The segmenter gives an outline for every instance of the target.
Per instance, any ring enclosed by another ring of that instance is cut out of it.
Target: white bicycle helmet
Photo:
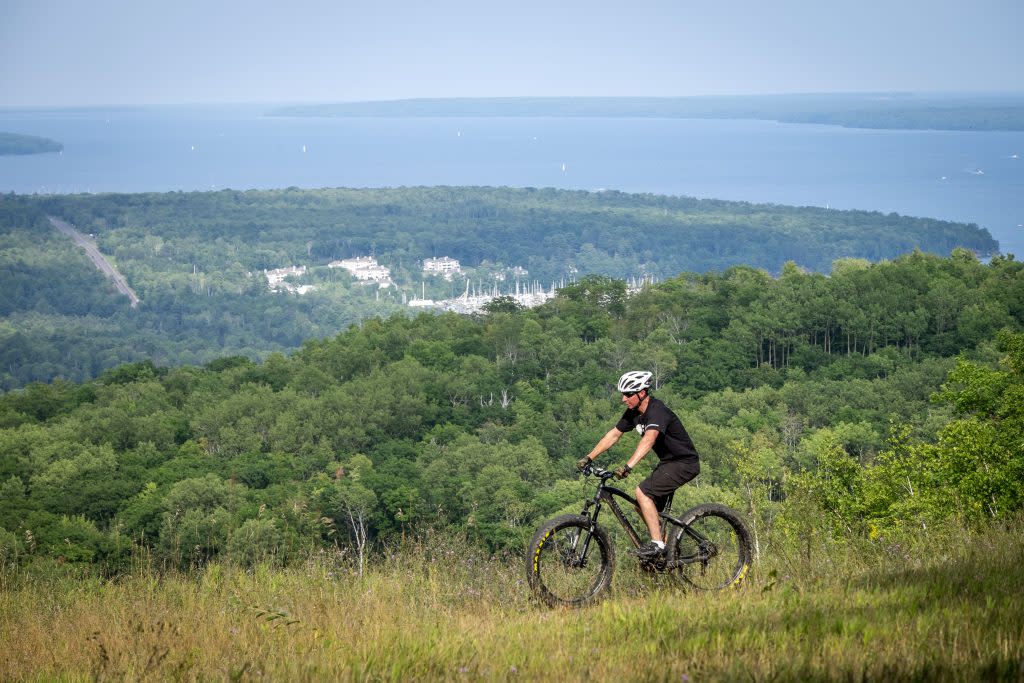
[[[622,375],[618,382],[617,388],[620,393],[633,393],[650,388],[652,373],[644,371],[629,371]]]

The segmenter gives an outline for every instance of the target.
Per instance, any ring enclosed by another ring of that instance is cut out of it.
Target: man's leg
[[[635,493],[638,501],[642,518],[647,525],[650,533],[651,539],[658,542],[663,542],[661,535],[657,506],[654,500],[642,491],[638,486]]]

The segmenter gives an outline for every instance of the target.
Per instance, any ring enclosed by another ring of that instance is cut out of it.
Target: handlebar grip
[[[603,480],[606,480],[615,477],[615,472],[610,470],[605,469],[591,462],[583,469],[579,471],[585,476],[593,475]]]

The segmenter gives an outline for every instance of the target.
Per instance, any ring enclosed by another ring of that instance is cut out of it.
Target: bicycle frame
[[[639,504],[636,499],[623,491],[606,483],[613,475],[607,471],[593,468],[593,473],[597,476],[599,481],[597,489],[592,500],[586,502],[581,514],[588,517],[590,521],[590,532],[584,540],[583,548],[576,553],[581,562],[585,562],[591,538],[603,504],[607,504],[629,538],[634,547],[639,547],[643,542],[640,535],[626,516],[615,498],[620,498],[626,501],[639,511]],[[670,563],[666,562],[661,565],[663,569],[669,569],[688,564],[707,561],[717,553],[717,549],[711,541],[678,518],[666,513],[671,509],[672,499],[670,495],[663,511],[658,513],[661,524],[662,538],[668,541],[668,525],[676,525],[697,542],[700,552],[696,555],[680,558]]]

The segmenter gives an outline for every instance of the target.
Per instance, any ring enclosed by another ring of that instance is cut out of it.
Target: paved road
[[[125,279],[107,259],[100,253],[95,245],[85,236],[76,230],[68,223],[50,215],[49,220],[55,228],[72,239],[76,244],[84,249],[97,268],[103,272],[108,279],[112,280],[118,291],[129,298],[133,308],[137,306],[140,300],[136,294],[128,285]]]

